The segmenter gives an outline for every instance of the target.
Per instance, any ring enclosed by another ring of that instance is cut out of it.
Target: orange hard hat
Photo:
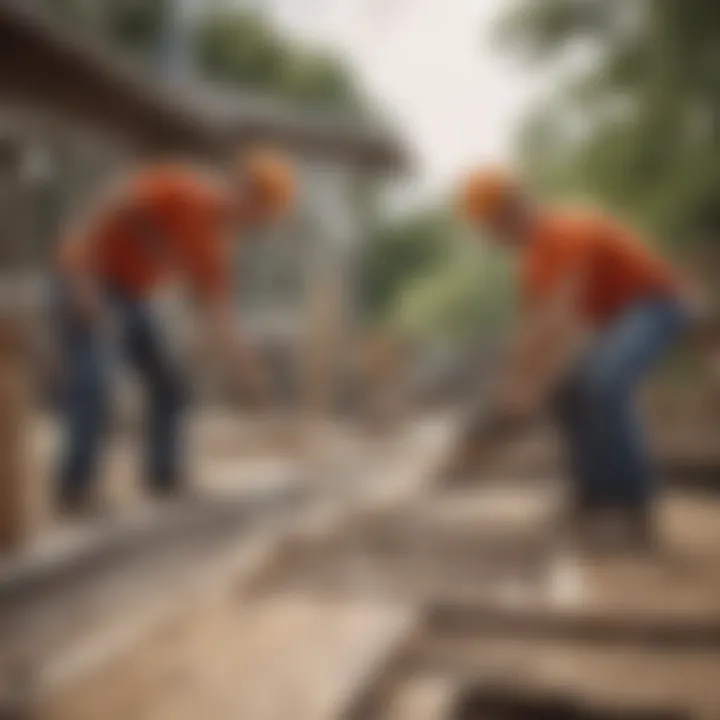
[[[491,167],[478,169],[469,173],[462,183],[459,194],[459,205],[461,213],[469,220],[477,222],[489,222],[497,218],[507,205],[521,196],[521,186],[517,179],[509,172],[501,168]]]
[[[293,205],[296,193],[296,181],[295,170],[289,158],[280,152],[269,148],[254,148],[241,155],[241,168],[254,194],[259,198],[264,210],[274,216],[280,216],[287,212]]]

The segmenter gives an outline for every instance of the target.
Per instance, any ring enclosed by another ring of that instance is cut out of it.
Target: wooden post
[[[28,467],[27,429],[30,403],[27,343],[30,320],[28,290],[33,291],[22,278],[27,279],[28,224],[31,216],[27,192],[22,179],[23,145],[18,139],[6,138],[0,145],[0,555],[17,550],[26,540],[30,532],[31,486]]]
[[[0,316],[0,553],[4,554],[17,550],[27,538],[29,531],[29,494],[31,490],[28,474],[27,430],[29,411],[29,400],[27,364],[24,360],[23,321],[17,314],[1,311]]]
[[[369,429],[382,433],[390,431],[397,427],[402,418],[403,409],[403,383],[405,377],[403,371],[404,358],[399,341],[388,332],[377,331],[366,334],[360,347],[359,363],[361,370],[360,375],[364,390],[365,402],[363,408],[365,420]]]
[[[310,181],[310,191],[315,196],[314,221],[317,240],[310,280],[311,285],[306,355],[306,405],[311,417],[319,418],[331,416],[337,396],[337,387],[344,355],[348,354],[348,303],[347,270],[354,238],[346,167],[320,167]]]
[[[336,278],[331,273],[319,279],[314,295],[311,311],[312,318],[308,338],[307,358],[308,362],[308,394],[307,399],[311,416],[320,417],[332,412],[334,389],[334,380],[336,376],[336,359],[342,297]]]

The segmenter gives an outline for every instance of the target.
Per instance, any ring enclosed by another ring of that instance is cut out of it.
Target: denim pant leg
[[[622,506],[646,505],[653,499],[656,489],[656,477],[643,441],[641,426],[636,416],[635,393],[641,381],[678,338],[687,323],[684,313],[678,303],[668,300],[657,300],[640,303],[630,309],[600,336],[595,346],[582,365],[579,375],[583,408],[584,457],[592,468],[590,493],[604,502]]]
[[[95,479],[98,459],[106,426],[108,387],[108,365],[107,350],[99,334],[91,330],[75,317],[63,292],[57,295],[58,326],[65,378],[62,405],[65,421],[63,445],[57,479],[59,496],[63,502],[79,502],[85,497]]]
[[[572,375],[557,391],[553,400],[553,415],[559,430],[567,459],[568,468],[572,481],[572,493],[575,506],[582,510],[598,506],[603,500],[598,490],[602,483],[597,480],[597,472],[590,449],[590,439],[586,404],[584,400],[582,375],[578,373]]]
[[[151,485],[159,489],[173,488],[182,480],[181,447],[180,435],[184,402],[184,388],[179,373],[170,358],[148,305],[141,301],[124,298],[116,298],[122,317],[124,346],[130,360],[139,373],[147,389],[149,400],[149,416],[147,424],[146,454],[147,478]]]

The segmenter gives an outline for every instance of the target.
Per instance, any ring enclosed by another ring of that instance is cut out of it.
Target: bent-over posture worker
[[[680,337],[688,321],[683,285],[667,263],[635,237],[630,230],[605,216],[587,211],[552,209],[535,203],[512,176],[499,169],[482,169],[471,174],[463,184],[460,197],[465,216],[486,236],[516,254],[522,298],[522,318],[511,340],[498,392],[499,404],[525,412],[541,400],[533,373],[562,349],[557,346],[583,335],[580,353],[558,377],[552,394],[555,417],[568,448],[575,493],[575,505],[582,528],[589,529],[587,521],[608,508],[621,513],[629,541],[644,543],[652,537],[653,500],[656,496],[656,476],[643,443],[641,426],[633,402],[640,382]]]
[[[146,469],[149,488],[162,496],[182,488],[183,476],[181,428],[185,393],[177,363],[166,348],[148,302],[159,287],[175,277],[187,283],[203,313],[204,326],[258,401],[266,390],[260,365],[253,360],[237,326],[233,255],[237,238],[247,237],[244,232],[276,220],[290,208],[295,190],[292,166],[274,150],[258,149],[238,155],[227,176],[214,176],[189,167],[169,164],[143,168],[127,179],[69,232],[59,251],[56,309],[63,357],[66,431],[58,475],[58,491],[61,508],[70,513],[87,508],[106,422],[109,381],[107,320],[115,322],[126,357],[144,380],[149,400]]]

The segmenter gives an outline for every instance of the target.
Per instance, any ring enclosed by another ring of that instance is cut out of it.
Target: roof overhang
[[[17,1],[3,0],[0,4],[0,96],[28,104],[33,108],[61,113],[157,150],[209,150],[218,141],[215,131],[206,120],[169,93],[139,77],[137,70],[103,48],[89,41],[81,41],[35,9]]]
[[[408,159],[403,145],[380,120],[325,108],[309,109],[277,98],[238,92],[203,83],[187,89],[187,94],[210,120],[226,142],[257,142],[278,143],[294,149],[339,159],[379,171],[398,171],[408,166]]]
[[[325,109],[307,110],[285,101],[220,88],[201,82],[171,88],[143,77],[136,67],[87,37],[80,39],[20,0],[1,0],[0,5],[0,96],[25,102],[31,107],[60,113],[126,138],[154,152],[220,152],[233,143],[254,142],[279,143],[298,151],[324,155],[382,172],[404,169],[407,165],[407,157],[399,141],[378,121]]]

